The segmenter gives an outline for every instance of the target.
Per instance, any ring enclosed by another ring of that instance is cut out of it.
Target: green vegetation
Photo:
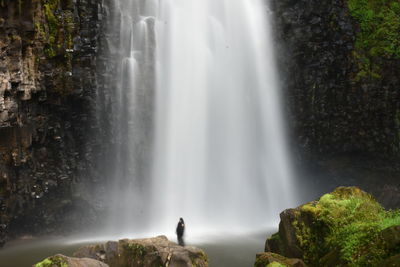
[[[194,255],[189,254],[189,256],[191,259],[191,260],[193,267],[202,266],[202,263],[207,262],[208,262],[208,258],[206,254],[202,251],[201,251],[199,256],[195,257]]]
[[[61,26],[58,19],[54,14],[54,13],[57,9],[59,5],[59,1],[57,0],[46,0],[43,6],[45,17],[47,22],[48,28],[48,35],[47,39],[48,45],[45,49],[45,51],[46,55],[50,58],[52,58],[56,56],[56,52],[55,51],[57,46],[58,38],[58,33]]]
[[[265,266],[268,267],[288,267],[285,265],[277,262],[273,262],[271,263]]]
[[[68,264],[65,259],[59,256],[53,256],[48,258],[47,258],[41,262],[34,265],[34,267],[68,267]]]
[[[287,258],[279,254],[267,252],[267,253],[258,254],[256,258],[256,261],[254,265],[256,267],[279,267],[296,266],[300,262],[296,261],[298,260]]]
[[[50,266],[52,265],[52,261],[49,259],[47,258],[41,262],[34,265],[36,267],[45,267]]]
[[[358,63],[359,71],[356,80],[366,77],[379,78],[381,70],[379,64],[382,58],[393,58],[400,59],[400,2],[397,0],[348,0],[348,6],[351,16],[356,19],[360,27],[359,31],[356,38],[354,56]]]
[[[385,217],[383,219],[380,225],[380,226],[382,230],[393,226],[400,225],[400,211],[398,210],[394,211],[392,211],[387,213]]]
[[[125,249],[129,254],[135,258],[139,258],[143,257],[146,253],[146,248],[142,245],[135,243],[130,243],[126,245]]]
[[[400,225],[400,211],[386,211],[368,194],[357,188],[352,188],[352,190],[337,190],[332,193],[322,196],[318,201],[307,204],[300,207],[300,211],[305,216],[311,218],[312,222],[312,227],[301,220],[295,222],[296,236],[304,253],[304,260],[311,264],[332,265],[332,260],[335,261],[334,265],[363,266],[378,266],[378,263],[389,256],[385,242],[380,233],[385,229],[396,225]]]
[[[73,46],[73,38],[74,28],[73,15],[71,11],[65,11],[60,9],[60,0],[45,0],[43,6],[43,10],[45,18],[47,23],[48,33],[46,37],[45,36],[48,45],[45,49],[45,53],[47,57],[52,58],[56,56],[64,49],[71,49]],[[35,27],[38,38],[44,36],[44,26],[39,23],[35,23]],[[71,61],[72,55],[66,54],[63,56],[67,59],[67,63]],[[55,14],[60,13],[59,16]],[[65,54],[63,52],[60,54]]]
[[[55,92],[61,95],[68,95],[73,88],[70,73],[72,73],[73,57],[73,39],[76,32],[73,11],[70,9],[62,9],[66,6],[61,4],[61,0],[41,0],[41,8],[36,9],[34,16],[35,38],[37,40],[44,44],[43,50],[46,58],[53,64],[55,71],[52,78],[53,87]],[[72,5],[72,2],[68,2],[68,6]]]

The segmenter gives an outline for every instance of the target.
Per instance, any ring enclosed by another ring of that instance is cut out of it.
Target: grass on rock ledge
[[[331,257],[338,258],[340,263],[346,266],[375,266],[384,259],[390,256],[392,252],[388,247],[385,240],[382,236],[383,230],[393,226],[400,225],[400,211],[387,211],[370,195],[355,187],[350,190],[341,190],[340,188],[329,194],[325,194],[317,201],[309,203],[300,207],[300,210],[305,213],[311,215],[321,237],[315,236],[316,232],[302,224],[296,226],[297,237],[302,248],[305,253],[304,258],[306,262],[313,263],[319,262],[320,256],[326,255],[321,260],[329,263]],[[400,248],[396,247],[398,253],[400,252]],[[319,239],[323,236],[323,240]]]

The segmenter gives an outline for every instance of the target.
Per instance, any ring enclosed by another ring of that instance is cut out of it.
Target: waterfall
[[[108,9],[110,20],[107,33],[107,45],[110,61],[110,73],[115,74],[108,78],[109,109],[103,108],[111,111],[109,139],[110,137],[112,146],[106,157],[105,168],[104,172],[109,182],[108,189],[110,193],[106,202],[109,206],[108,213],[108,218],[110,230],[113,234],[124,233],[144,228],[149,220],[147,216],[148,202],[147,197],[150,183],[151,155],[153,139],[153,109],[155,82],[155,61],[154,57],[155,33],[154,28],[155,24],[154,7],[152,1],[124,0],[112,0]]]
[[[116,13],[112,30],[119,29],[119,41],[116,49],[119,75],[115,83],[113,136],[115,143],[111,205],[113,226],[133,232],[172,233],[179,217],[183,217],[188,225],[188,231],[199,232],[214,230],[240,231],[261,228],[276,222],[280,211],[293,205],[293,180],[282,113],[279,77],[276,70],[271,28],[271,14],[264,0],[114,0]]]

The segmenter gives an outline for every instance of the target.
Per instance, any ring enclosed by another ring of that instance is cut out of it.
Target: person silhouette
[[[185,229],[185,224],[183,218],[180,218],[178,223],[177,226],[176,231],[178,242],[179,245],[184,246],[185,246],[183,237]]]

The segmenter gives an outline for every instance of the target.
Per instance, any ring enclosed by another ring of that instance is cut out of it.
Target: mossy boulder
[[[57,254],[57,255],[49,257],[38,263],[32,266],[35,267],[108,267],[108,265],[100,261],[88,258],[75,258],[69,257],[59,254]]]
[[[257,254],[256,259],[256,261],[254,267],[304,267],[306,266],[302,260],[298,259],[287,258],[278,254],[273,253],[269,252],[264,252],[266,253],[261,253]]]
[[[331,193],[323,195],[320,199],[300,206],[294,209],[288,209],[280,214],[281,220],[279,227],[279,232],[267,240],[265,250],[283,255],[286,257],[303,259],[306,264],[313,266],[378,266],[381,261],[400,253],[399,239],[400,211],[387,211],[369,194],[356,187],[340,187]]]
[[[400,267],[400,254],[397,254],[383,261],[378,265],[381,267]]]
[[[268,267],[285,267],[287,266],[277,262],[271,262],[273,263],[269,263],[269,264],[265,266]]]
[[[188,246],[182,247],[173,242],[169,241],[165,236],[160,236],[153,238],[131,240],[127,239],[117,241],[110,241],[103,244],[91,245],[80,248],[74,255],[76,257],[87,257],[103,261],[113,267],[127,266],[131,267],[148,266],[160,267],[165,266],[188,266],[204,267],[208,266],[208,259],[205,253],[200,249]]]
[[[393,251],[399,251],[400,249],[400,225],[396,225],[387,228],[380,232],[380,239],[381,237],[384,241],[385,239],[385,244],[387,249]]]

